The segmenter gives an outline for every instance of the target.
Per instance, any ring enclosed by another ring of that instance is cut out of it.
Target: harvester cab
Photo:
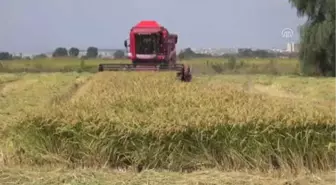
[[[99,64],[98,71],[118,71],[122,70],[131,71],[177,71],[177,77],[179,77],[181,81],[190,82],[192,77],[190,66],[183,64],[177,64],[176,45],[178,40],[178,36],[169,32],[166,28],[162,26],[155,21],[142,21],[130,29],[129,38],[124,41],[124,46],[126,50],[127,56],[132,62],[131,64],[121,64],[111,63]]]

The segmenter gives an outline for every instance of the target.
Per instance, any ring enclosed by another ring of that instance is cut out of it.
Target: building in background
[[[286,44],[288,45],[287,46],[286,51],[291,53],[294,52],[298,52],[300,48],[299,49],[300,45],[299,43],[290,42]]]

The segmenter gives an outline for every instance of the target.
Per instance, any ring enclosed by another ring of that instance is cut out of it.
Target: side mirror
[[[126,39],[124,42],[125,49],[126,47],[127,49],[128,44]]]

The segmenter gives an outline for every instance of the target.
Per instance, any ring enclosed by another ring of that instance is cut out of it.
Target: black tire
[[[190,82],[192,80],[191,69],[189,66],[185,65],[183,65],[183,67],[180,73],[181,75],[181,81],[186,82]]]
[[[103,66],[100,64],[99,63],[98,70],[100,72],[104,71],[103,70]]]

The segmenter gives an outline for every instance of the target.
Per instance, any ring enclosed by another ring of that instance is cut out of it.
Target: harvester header
[[[124,41],[124,45],[126,49],[128,59],[132,60],[132,64],[99,64],[99,71],[117,71],[121,70],[134,71],[178,71],[177,76],[183,81],[191,81],[191,70],[190,66],[185,65],[176,63],[177,59],[176,54],[176,45],[178,41],[178,37],[177,34],[170,33],[167,28],[163,27],[157,22],[153,20],[143,20],[138,23],[130,29],[129,38]]]

